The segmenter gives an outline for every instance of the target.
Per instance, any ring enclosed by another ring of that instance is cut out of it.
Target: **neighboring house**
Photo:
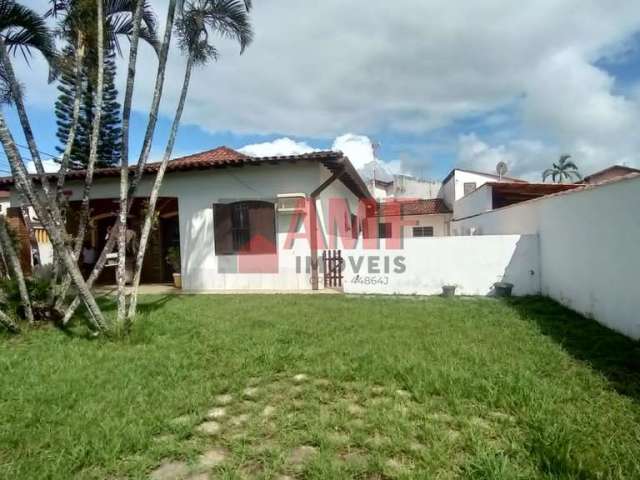
[[[386,180],[377,178],[367,181],[367,185],[371,193],[376,199],[381,200],[389,198],[402,199],[400,198],[419,199],[428,199],[437,198],[442,185],[441,182],[421,179],[406,175],[394,175],[392,180]]]
[[[370,192],[378,201],[380,205],[378,209],[380,218],[379,235],[383,239],[391,236],[391,222],[383,217],[402,215],[408,221],[416,224],[403,227],[403,237],[445,236],[459,234],[450,229],[451,218],[457,218],[456,209],[459,202],[472,194],[485,184],[507,183],[512,184],[527,184],[527,181],[469,170],[455,168],[440,182],[423,180],[404,175],[395,175],[392,181],[373,179],[367,183]],[[485,208],[483,203],[482,207],[478,206],[474,213]]]
[[[630,192],[637,191],[640,186],[640,172],[632,173],[595,184],[487,184],[472,194],[457,202],[454,217],[451,222],[452,233],[461,235],[539,234],[542,224],[549,223],[541,216],[550,215],[551,211],[547,206],[556,204],[559,200],[563,206],[575,199],[596,197],[595,193],[590,196],[578,196],[579,192],[598,192],[598,196],[608,190],[600,187],[628,185]],[[634,203],[623,203],[616,200],[624,207],[622,212],[604,211],[599,203],[580,205],[574,216],[565,218],[567,223],[580,223],[584,221],[584,211],[589,210],[590,215],[596,212],[603,217],[627,214],[628,207]],[[635,208],[629,210],[635,215]],[[631,182],[622,184],[626,179]]]
[[[143,270],[143,283],[169,282],[172,273],[166,259],[169,248],[180,248],[182,281],[184,290],[256,289],[299,290],[322,286],[321,266],[308,259],[322,254],[323,248],[341,244],[336,239],[340,230],[356,237],[360,230],[353,218],[361,200],[371,200],[366,186],[348,159],[342,153],[329,151],[297,155],[258,158],[245,155],[224,147],[170,161],[157,204],[158,219],[149,242]],[[91,199],[92,218],[88,238],[97,251],[101,251],[118,211],[119,168],[96,169]],[[131,231],[131,261],[136,253],[136,234],[141,229],[145,206],[159,164],[148,164],[127,222]],[[65,189],[72,210],[78,207],[81,198],[84,171],[73,171],[68,174]],[[0,180],[0,187],[11,188],[12,207],[19,207],[19,200],[12,186],[13,180],[9,177]],[[105,282],[114,282],[114,268],[107,268],[101,280]],[[334,229],[329,224],[329,217],[336,219],[336,213],[345,218]],[[307,216],[301,212],[306,202],[309,207]],[[319,236],[312,236],[316,224]],[[309,241],[309,236],[320,240]],[[70,229],[74,228],[72,215]]]
[[[640,173],[639,169],[629,167],[620,165],[614,165],[605,169],[585,177],[579,183],[594,184],[598,184],[612,180],[633,173]]]
[[[434,199],[396,200],[389,200],[379,204],[377,214],[379,221],[377,234],[379,238],[389,238],[396,233],[392,231],[392,218],[402,216],[402,238],[449,236],[449,223],[451,219],[451,211],[441,198]]]
[[[456,201],[454,205],[454,212],[452,220],[452,235],[478,235],[483,233],[481,226],[474,226],[473,222],[460,223],[462,219],[470,219],[487,212],[548,195],[581,187],[575,184],[556,184],[512,182],[487,182],[472,192]],[[459,227],[464,224],[464,228]]]
[[[484,184],[489,182],[496,183],[500,182],[521,183],[525,184],[529,182],[520,179],[490,174],[471,170],[455,168],[446,176],[442,182],[442,187],[437,197],[442,198],[449,207],[454,210],[454,216],[456,216],[454,206],[457,201],[473,192]]]

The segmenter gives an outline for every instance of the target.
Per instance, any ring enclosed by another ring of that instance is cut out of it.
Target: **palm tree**
[[[54,42],[43,19],[30,9],[21,6],[10,0],[0,0],[0,59],[27,143],[40,180],[39,187],[40,191],[36,189],[27,173],[21,156],[3,115],[0,111],[0,139],[12,169],[17,187],[33,207],[48,233],[55,251],[62,260],[90,314],[92,326],[98,330],[104,329],[104,318],[92,294],[87,288],[72,253],[65,243],[65,233],[58,204],[51,199],[49,185],[25,108],[22,94],[10,60],[10,52],[20,51],[26,58],[31,49],[37,49],[52,63],[55,58]]]
[[[85,61],[86,52],[94,52],[97,56],[96,62],[88,61],[89,66],[97,65],[94,74],[96,85],[96,94],[94,98],[95,113],[90,142],[90,152],[87,165],[74,251],[75,258],[79,258],[90,214],[90,195],[93,183],[93,175],[97,158],[97,150],[100,132],[100,118],[102,110],[104,75],[104,49],[121,51],[119,37],[123,35],[131,40],[131,55],[137,55],[138,38],[142,38],[157,51],[156,22],[152,9],[146,0],[103,0],[101,4],[103,21],[97,22],[97,12],[96,5],[83,0],[52,0],[47,16],[60,17],[59,35],[67,41],[75,58],[75,94],[72,125],[70,129],[58,176],[58,193],[62,189],[74,140],[82,92],[82,79],[80,73],[80,67]],[[66,277],[56,306],[61,307],[60,301],[65,295],[71,283]],[[123,123],[128,123],[129,111],[124,112]]]
[[[174,117],[167,145],[151,191],[136,259],[131,297],[127,318],[130,323],[136,314],[137,302],[137,292],[140,281],[145,252],[153,222],[156,204],[166,168],[172,153],[189,87],[192,70],[196,66],[206,65],[209,61],[218,59],[218,52],[210,42],[210,34],[217,34],[225,38],[236,40],[240,45],[240,54],[253,40],[253,33],[248,14],[251,2],[234,0],[196,0],[187,2],[177,25],[181,49],[187,57],[187,61],[180,98]]]
[[[52,37],[44,19],[32,10],[19,4],[12,0],[0,0],[0,55],[4,79],[11,93],[12,100],[15,104],[23,131],[38,174],[44,179],[45,174],[34,137],[22,99],[22,91],[17,81],[10,61],[9,54],[21,53],[24,58],[28,60],[32,50],[38,50],[52,66],[55,62],[56,52]]]
[[[30,324],[33,324],[34,318],[30,299],[21,265],[14,247],[13,242],[8,232],[5,220],[4,215],[0,215],[0,247],[5,257],[9,263],[9,267],[12,272],[17,283],[21,301],[25,309],[25,314],[27,319]]]
[[[572,155],[564,154],[560,156],[558,163],[553,163],[552,167],[545,170],[542,175],[543,183],[549,177],[551,177],[554,183],[564,183],[564,179],[571,181],[572,177],[579,181],[582,178],[575,163],[570,160],[571,156]]]
[[[139,37],[145,41],[157,51],[159,47],[157,39],[157,24],[154,12],[147,0],[140,2],[136,0],[104,0],[103,4],[105,45],[108,50],[116,50],[121,56],[122,52],[119,37],[124,36],[131,39],[136,21],[135,14],[139,6],[142,10],[142,24],[139,31]],[[83,44],[91,50],[97,45],[96,10],[94,4],[85,0],[50,0],[51,8],[46,12],[45,17],[52,17],[61,19],[58,30],[59,35],[74,47]]]
[[[106,264],[107,255],[111,252],[118,240],[119,262],[116,275],[118,281],[118,324],[123,323],[126,312],[124,281],[126,264],[119,264],[126,261],[126,242],[124,237],[126,233],[126,219],[133,202],[133,196],[144,171],[144,167],[149,154],[157,120],[160,103],[162,97],[166,67],[176,11],[179,2],[181,8],[183,3],[175,0],[170,0],[168,7],[164,38],[159,53],[159,62],[156,74],[155,87],[142,149],[135,173],[129,184],[128,179],[128,169],[126,164],[121,166],[121,177],[120,210],[118,216],[105,245],[87,281],[88,286],[92,286]],[[128,121],[136,69],[137,48],[136,31],[140,24],[140,10],[135,10],[132,28],[132,39],[126,84],[125,101],[123,105],[123,126],[122,131],[123,139],[122,143],[123,153],[120,158],[128,160]],[[80,304],[80,300],[76,296],[65,312],[62,324],[67,324]],[[128,191],[124,192],[124,188],[128,183]]]

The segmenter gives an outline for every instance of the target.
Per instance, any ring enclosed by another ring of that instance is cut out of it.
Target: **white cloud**
[[[253,156],[261,157],[285,155],[292,155],[310,153],[316,150],[304,142],[297,142],[289,138],[282,138],[267,142],[248,145],[238,150],[245,154]]]
[[[374,150],[372,142],[368,136],[356,135],[351,133],[347,133],[335,139],[331,150],[341,151],[349,158],[351,162],[357,169],[361,169],[367,164],[375,160]]]
[[[631,93],[626,96],[615,90],[615,79],[593,63],[599,58],[628,48],[629,38],[640,29],[640,3],[631,1],[605,2],[598,0],[540,0],[526,4],[505,0],[468,1],[463,8],[447,0],[397,0],[391,3],[364,0],[309,2],[268,0],[256,3],[252,16],[256,32],[254,44],[240,57],[236,45],[220,41],[221,61],[195,71],[183,121],[208,130],[330,138],[353,131],[375,134],[380,131],[422,134],[465,118],[495,111],[519,99],[522,128],[520,141],[492,142],[479,138],[489,149],[470,155],[488,164],[504,154],[514,163],[517,155],[524,155],[513,168],[526,174],[543,168],[557,152],[568,151],[586,171],[625,161],[638,166],[637,152],[640,147],[640,97]],[[172,116],[178,96],[185,61],[173,49],[167,72],[163,113]],[[21,70],[30,100],[48,106],[53,104],[52,90],[35,65],[33,71]],[[155,75],[149,74],[137,77],[135,107],[139,110],[148,110]],[[153,72],[157,62],[151,49],[142,47],[138,72]],[[489,117],[485,125],[494,130],[510,129],[507,117]],[[154,1],[162,24],[166,6]],[[49,0],[32,0],[40,11],[46,8]],[[119,71],[119,89],[124,91],[122,66]],[[363,165],[357,154],[351,160]]]
[[[52,160],[42,160],[43,167],[46,172],[50,173],[54,173],[58,171],[60,167],[59,163]],[[31,160],[28,160],[25,164],[28,173],[36,173],[35,163]]]

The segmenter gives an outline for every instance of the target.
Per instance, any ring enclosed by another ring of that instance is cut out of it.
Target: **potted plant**
[[[457,285],[443,285],[442,288],[442,297],[454,297],[455,295],[455,291],[457,287]]]
[[[182,288],[181,274],[180,271],[181,267],[180,250],[178,246],[173,246],[168,249],[166,257],[166,261],[169,265],[172,270],[173,279],[173,283],[175,288]]]

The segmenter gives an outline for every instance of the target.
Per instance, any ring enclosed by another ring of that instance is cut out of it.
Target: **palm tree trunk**
[[[0,140],[10,165],[15,174],[14,180],[26,196],[47,231],[53,246],[71,277],[78,290],[80,296],[87,307],[90,315],[89,322],[91,327],[99,331],[105,331],[105,323],[103,315],[94,298],[84,281],[71,251],[64,242],[63,229],[61,224],[43,205],[48,202],[49,197],[43,198],[34,190],[12,136],[7,126],[4,116],[0,110]]]
[[[118,234],[118,263],[116,273],[117,287],[117,322],[118,328],[124,325],[126,314],[126,234],[127,230],[129,165],[128,159],[129,153],[129,126],[134,84],[136,72],[136,65],[140,32],[144,2],[138,1],[133,18],[133,29],[130,48],[126,88],[123,106],[122,136],[120,190],[119,202],[120,202]]]
[[[168,8],[163,42],[159,56],[159,61],[151,107],[149,113],[149,117],[142,148],[135,173],[130,187],[129,194],[133,195],[142,177],[150,152],[157,122],[159,107],[163,92],[166,70],[166,66],[172,34],[176,8],[176,0],[170,0]]]
[[[31,251],[36,253],[38,259],[41,259],[39,247],[33,226],[30,216],[29,209],[25,197],[18,191],[21,204],[19,208],[28,234]]]
[[[18,285],[19,292],[25,311],[25,315],[29,324],[34,324],[34,318],[31,303],[22,268],[11,238],[8,232],[4,215],[0,215],[0,245],[5,255],[9,262],[12,271]]]
[[[5,327],[9,332],[14,333],[20,333],[20,329],[19,328],[8,315],[7,316],[4,312],[0,311],[0,325]]]
[[[172,154],[184,107],[188,91],[193,64],[193,57],[190,55],[187,62],[181,94],[172,125],[170,134],[163,158],[155,179],[150,196],[148,207],[140,240],[139,249],[137,255],[131,296],[128,314],[128,321],[132,322],[135,316],[137,307],[137,295],[140,282],[145,252],[153,222],[157,200],[168,162]]]
[[[159,60],[152,103],[149,114],[149,118],[142,149],[135,173],[129,184],[127,214],[131,208],[135,192],[144,172],[144,167],[148,158],[155,130],[161,98],[162,98],[168,54],[172,35],[176,6],[176,0],[170,0],[167,13],[167,17],[163,42],[159,56]],[[120,216],[119,216],[105,245],[87,281],[90,288],[101,273],[106,263],[106,255],[112,252],[116,242],[120,224]],[[63,321],[64,325],[69,321],[80,304],[79,298],[75,298],[66,310]]]
[[[40,177],[43,191],[48,194],[48,186],[47,177],[35,141],[35,137],[33,133],[23,100],[21,91],[14,72],[4,40],[0,37],[0,58],[4,67],[7,78],[23,132],[33,161],[37,172]]]
[[[106,263],[107,255],[112,252],[116,244],[117,238],[117,230],[119,226],[119,218],[115,223],[104,247],[91,273],[85,282],[90,289],[101,273]],[[76,297],[66,310],[62,322],[63,326],[67,325],[80,304],[80,297]]]
[[[98,16],[99,22],[97,26],[97,59],[98,63],[97,76],[97,84],[95,89],[94,106],[95,110],[93,118],[92,130],[90,142],[90,150],[88,162],[86,170],[78,229],[74,249],[74,254],[77,261],[80,254],[84,240],[86,229],[90,214],[90,195],[93,183],[93,177],[98,151],[102,112],[104,85],[104,22],[100,21],[103,17],[103,0],[97,0]]]
[[[44,198],[36,194],[34,190],[12,136],[7,126],[4,116],[0,113],[0,138],[15,176],[17,172],[16,185],[27,197],[50,237],[54,249],[58,250],[58,254],[63,262],[79,292],[89,312],[91,325],[99,331],[104,330],[105,326],[104,318],[91,292],[87,289],[83,278],[70,250],[65,243],[65,231],[60,212],[55,198],[51,198],[48,180],[44,170],[26,112],[21,92],[10,61],[4,41],[0,35],[0,59],[5,69],[13,98],[17,108],[23,132],[28,143],[35,166],[40,178],[40,187],[44,194]],[[102,2],[100,3],[98,22],[102,23]]]

